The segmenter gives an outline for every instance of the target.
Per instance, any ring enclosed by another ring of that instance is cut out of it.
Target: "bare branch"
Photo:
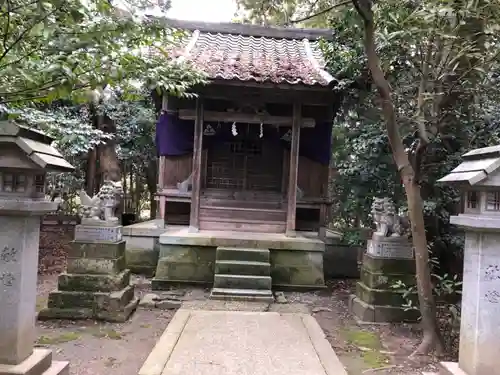
[[[7,4],[6,24],[4,32],[3,41],[3,45],[5,51],[7,48],[7,42],[9,34],[10,24],[11,7],[11,3],[10,0],[6,0]]]
[[[4,49],[3,53],[0,56],[0,61],[15,47],[36,25],[45,20],[51,15],[55,13],[58,9],[59,8],[54,8],[52,11],[46,14],[42,17],[38,19],[21,32],[17,38],[8,46]]]
[[[346,0],[325,9],[319,12],[305,17],[300,19],[295,20],[291,20],[290,19],[289,24],[294,24],[303,22],[316,17],[320,16],[329,12],[336,8],[341,6],[350,4],[353,0]]]

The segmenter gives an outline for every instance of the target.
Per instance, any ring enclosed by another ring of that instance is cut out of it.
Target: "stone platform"
[[[323,256],[325,249],[325,243],[317,237],[310,237],[300,232],[294,237],[287,237],[283,234],[273,233],[261,233],[226,231],[208,231],[190,232],[188,227],[179,226],[175,227],[170,226],[159,237],[160,254],[153,284],[153,289],[159,290],[167,288],[172,284],[183,283],[190,283],[213,284],[214,280],[217,247],[234,247],[252,249],[269,249],[272,284],[273,288],[296,289],[316,289],[324,287]]]
[[[331,347],[319,325],[312,316],[305,314],[283,314],[268,312],[187,311],[182,309],[177,312],[139,372],[139,375],[178,375],[185,374],[208,375],[240,375],[245,374],[286,375],[347,375],[346,371]]]
[[[48,299],[47,308],[41,310],[38,315],[38,320],[59,319],[94,319],[115,322],[125,322],[135,310],[139,301],[134,292],[134,287],[130,283],[130,270],[125,267],[125,241],[121,240],[121,231],[117,238],[111,238],[111,242],[105,242],[106,238],[91,242],[90,228],[83,228],[89,233],[87,242],[82,241],[83,237],[74,236],[79,240],[72,241],[68,251],[67,272],[59,275],[58,282],[58,289],[51,292]],[[110,229],[113,237],[115,235],[111,228],[101,228],[106,232]],[[96,231],[101,237],[103,231]]]

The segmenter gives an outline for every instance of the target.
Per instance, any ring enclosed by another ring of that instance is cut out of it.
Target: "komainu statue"
[[[82,224],[100,225],[107,224],[119,224],[119,220],[115,215],[116,210],[123,196],[124,192],[120,181],[114,181],[106,180],[104,183],[98,193],[93,197],[89,197],[85,191],[81,190],[80,193],[80,205],[79,212],[82,219]]]
[[[374,198],[371,211],[374,222],[376,226],[376,230],[374,234],[375,235],[386,237],[398,237],[409,234],[409,222],[407,217],[398,215],[393,201],[389,198]]]

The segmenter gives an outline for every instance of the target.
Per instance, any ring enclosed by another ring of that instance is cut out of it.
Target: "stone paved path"
[[[176,314],[146,361],[139,374],[144,375],[179,375],[183,374],[214,375],[342,375],[347,374],[325,337],[323,332],[313,317],[307,314],[266,312],[218,311],[190,310],[181,309]]]

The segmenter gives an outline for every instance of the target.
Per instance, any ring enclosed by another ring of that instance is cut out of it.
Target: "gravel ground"
[[[352,290],[352,282],[336,281],[323,291],[311,293],[284,293],[287,303],[277,304],[237,302],[208,301],[209,289],[191,288],[177,289],[183,296],[183,309],[268,311],[311,313],[318,321],[335,351],[351,375],[374,374],[391,374],[420,375],[422,371],[435,371],[435,359],[426,357],[415,361],[408,361],[407,357],[419,342],[419,334],[415,327],[404,325],[358,325],[348,313],[346,301]],[[119,324],[88,321],[62,321],[38,322],[38,345],[53,348],[55,360],[70,360],[70,375],[137,375],[138,371],[175,312],[175,310],[148,309],[140,307],[128,322]],[[41,309],[46,303],[48,293],[57,287],[57,275],[40,276],[38,295],[37,308]],[[149,279],[135,276],[136,292],[140,297],[151,292]]]

